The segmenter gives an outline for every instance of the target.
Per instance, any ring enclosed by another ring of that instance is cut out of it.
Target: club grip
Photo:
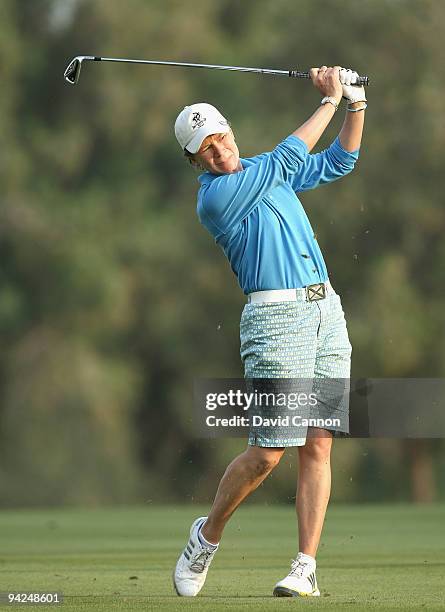
[[[309,80],[310,76],[309,72],[303,72],[296,70],[289,70],[289,77],[298,78],[305,78]],[[358,76],[357,82],[353,85],[360,86],[368,86],[369,84],[369,77],[367,76]]]

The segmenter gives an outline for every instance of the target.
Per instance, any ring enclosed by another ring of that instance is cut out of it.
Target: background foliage
[[[64,83],[61,73],[76,53],[285,68],[331,64],[350,65],[371,76],[366,133],[357,170],[346,180],[306,194],[302,198],[324,251],[334,286],[341,293],[354,349],[353,375],[369,377],[441,377],[445,367],[443,152],[444,136],[442,58],[445,4],[431,0],[302,0],[193,2],[132,0],[122,3],[99,0],[2,0],[0,7],[0,137],[0,481],[2,505],[101,504],[175,500],[208,499],[227,461],[245,445],[242,441],[199,441],[194,438],[190,420],[194,377],[242,376],[238,350],[238,320],[244,299],[224,257],[198,222],[195,212],[196,178],[177,147],[172,128],[177,113],[187,104],[203,100],[218,105],[231,120],[243,157],[271,149],[312,113],[320,97],[308,83],[277,78],[209,71],[88,64],[76,89]],[[349,440],[336,443],[334,455],[334,499],[351,501],[443,497],[445,460],[441,441]],[[294,494],[295,458],[291,451],[258,496],[287,500]],[[337,115],[319,146],[327,146],[339,130],[342,118]]]

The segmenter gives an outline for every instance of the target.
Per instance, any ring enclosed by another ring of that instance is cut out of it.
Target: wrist
[[[340,94],[325,94],[323,95],[323,99],[326,98],[331,98],[336,101],[337,106],[339,106],[343,98],[342,92],[338,93]]]
[[[321,106],[328,105],[330,105],[334,108],[335,112],[338,108],[340,100],[339,100],[334,96],[325,96],[321,101]]]
[[[358,112],[363,111],[367,108],[367,102],[365,101],[359,101],[361,102],[348,103],[346,108],[347,112],[351,112],[354,113]]]

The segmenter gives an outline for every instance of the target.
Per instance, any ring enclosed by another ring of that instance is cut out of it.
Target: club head
[[[85,56],[77,56],[70,62],[66,69],[64,73],[64,78],[69,84],[74,85],[78,82],[80,74],[82,62]]]

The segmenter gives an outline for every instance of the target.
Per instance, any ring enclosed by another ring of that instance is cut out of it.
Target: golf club
[[[201,64],[151,60],[146,60],[122,58],[115,58],[92,56],[77,56],[71,60],[64,73],[64,78],[69,84],[74,85],[78,82],[83,61],[101,61],[140,64],[177,66],[193,68],[202,68],[222,70],[267,74],[299,78],[310,79],[309,71],[303,72],[296,70],[280,70],[259,68]],[[365,76],[359,76],[355,85],[359,86],[364,85],[369,85],[369,77]]]

